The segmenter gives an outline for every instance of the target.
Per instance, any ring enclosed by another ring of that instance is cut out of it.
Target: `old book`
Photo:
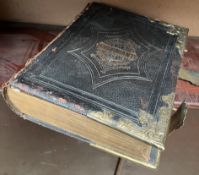
[[[185,41],[188,30],[184,28],[155,20],[102,4],[97,3],[93,3],[88,5],[84,11],[52,42],[39,54],[30,60],[26,65],[24,69],[14,76],[3,90],[4,97],[10,107],[17,113],[24,118],[89,143],[90,145],[152,168],[156,168],[158,163],[160,152],[165,149],[164,145],[168,133],[171,120],[171,114],[175,91],[176,82],[182,54],[184,49]]]

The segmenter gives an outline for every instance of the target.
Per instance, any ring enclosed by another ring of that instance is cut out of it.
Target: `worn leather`
[[[178,47],[176,47],[178,36],[173,34],[169,33],[170,27],[157,21],[154,21],[145,17],[101,4],[93,3],[72,25],[34,60],[11,84],[13,86],[29,93],[77,112],[103,123],[158,146],[164,142],[166,136],[169,123],[169,116],[172,109],[173,97],[181,58]],[[166,121],[160,110],[165,109],[167,117]],[[170,97],[171,94],[171,100],[164,101],[164,97]],[[125,127],[121,126],[121,121],[125,121]]]

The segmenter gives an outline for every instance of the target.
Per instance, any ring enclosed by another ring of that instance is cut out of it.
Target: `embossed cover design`
[[[160,148],[164,149],[164,142],[167,134],[178,72],[184,47],[185,40],[187,33],[187,29],[161,22],[152,20],[145,17],[101,4],[93,3],[84,11],[82,15],[65,30],[62,35],[51,44],[39,55],[32,62],[28,67],[19,74],[15,80],[11,82],[12,86],[66,108],[80,113],[97,121],[122,131],[156,146]]]

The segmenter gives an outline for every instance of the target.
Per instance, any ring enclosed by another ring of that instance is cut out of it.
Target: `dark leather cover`
[[[65,31],[25,68],[10,85],[20,90],[79,113],[145,141],[158,147],[164,149],[164,143],[168,130],[178,72],[184,47],[187,30],[183,28],[151,19],[102,4],[94,3],[87,7],[85,11]]]

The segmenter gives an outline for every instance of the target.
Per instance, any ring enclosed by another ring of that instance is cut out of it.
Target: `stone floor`
[[[162,155],[159,170],[153,171],[125,160],[122,159],[119,170],[115,173],[116,166],[118,161],[117,157],[93,148],[86,144],[55,132],[32,123],[24,120],[15,115],[7,106],[0,96],[0,175],[78,175],[114,175],[114,173],[118,175],[199,175],[199,111],[190,111],[184,127],[170,135],[167,141],[166,150]]]

